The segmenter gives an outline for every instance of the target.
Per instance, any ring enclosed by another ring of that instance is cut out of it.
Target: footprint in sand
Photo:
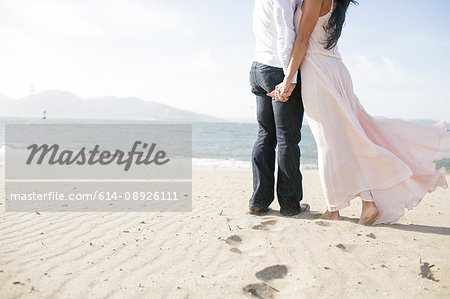
[[[242,253],[238,248],[234,247],[230,249],[231,252],[239,254],[243,254]]]
[[[335,246],[345,252],[350,252],[351,250],[352,245],[345,245],[341,243],[340,243],[336,245]]]
[[[376,236],[372,233],[368,234],[366,236],[373,239],[376,239]]]
[[[287,275],[288,269],[285,265],[274,265],[257,272],[255,275],[257,278],[263,281],[263,283],[258,283],[246,285],[243,289],[244,293],[252,295],[258,298],[273,298],[274,293],[280,291],[265,283],[275,279],[282,279]]]
[[[268,230],[271,228],[268,226],[272,226],[276,224],[276,220],[269,220],[262,222],[259,224],[252,227],[252,229],[257,230]]]
[[[331,223],[330,222],[322,221],[315,221],[314,223],[317,225],[325,227],[327,227],[331,226]]]
[[[273,296],[275,291],[279,291],[275,289],[264,283],[258,283],[256,284],[250,284],[244,287],[242,291],[246,294],[249,294],[257,298],[273,298]]]
[[[342,243],[338,243],[340,244],[335,245],[336,247],[344,251],[347,251],[347,248]]]
[[[344,252],[349,253],[356,249],[357,249],[358,246],[355,244],[345,244],[345,245],[341,243],[338,244],[334,246]]]
[[[237,235],[233,235],[229,237],[224,241],[227,243],[227,244],[233,246],[239,244],[242,240],[243,239],[239,236]],[[229,250],[234,253],[240,254],[242,253],[238,248],[234,247]]]
[[[280,279],[287,275],[288,270],[287,266],[283,265],[275,265],[266,268],[260,271],[259,271],[255,274],[256,278],[257,278],[263,281],[269,281],[275,279]]]
[[[233,235],[229,237],[225,240],[226,243],[230,245],[234,245],[241,242],[242,240],[243,239],[239,236],[237,235]]]
[[[436,265],[431,265],[427,262],[423,262],[421,266],[420,267],[421,273],[418,275],[421,275],[423,279],[424,278],[431,280],[435,282],[440,282],[434,276],[433,272],[430,270]]]

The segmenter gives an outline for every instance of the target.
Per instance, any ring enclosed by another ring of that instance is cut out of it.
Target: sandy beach
[[[275,201],[267,216],[252,216],[247,213],[247,205],[251,192],[251,170],[243,168],[193,168],[193,211],[189,213],[4,213],[4,164],[1,168],[0,273],[0,298],[63,298],[123,298],[127,297],[158,298],[234,298],[254,296],[262,298],[314,298],[341,297],[364,298],[450,298],[450,191],[440,189],[425,198],[417,209],[408,212],[397,225],[390,226],[365,227],[356,224],[360,210],[359,199],[342,211],[343,222],[332,222],[318,219],[325,208],[317,170],[304,170],[305,202],[311,203],[312,211],[292,218],[282,217],[278,212],[278,205]]]

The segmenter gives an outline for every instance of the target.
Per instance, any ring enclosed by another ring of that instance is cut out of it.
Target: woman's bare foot
[[[321,219],[329,220],[333,220],[340,221],[341,219],[339,212],[340,211],[326,211],[321,217]]]
[[[370,202],[362,201],[362,210],[359,222],[357,223],[364,225],[372,225],[375,221],[379,214],[379,210],[373,202]]]

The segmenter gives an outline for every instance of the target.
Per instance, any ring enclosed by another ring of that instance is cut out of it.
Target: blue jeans
[[[250,72],[250,80],[252,91],[256,95],[257,111],[257,120],[259,125],[258,136],[253,148],[252,157],[253,183],[253,193],[248,206],[264,209],[268,208],[274,199],[275,148],[278,144],[277,156],[278,164],[277,189],[277,195],[282,215],[292,215],[300,213],[300,202],[302,198],[302,176],[300,170],[300,154],[299,143],[301,139],[301,129],[304,111],[301,95],[300,76],[298,78],[298,84],[287,102],[276,101],[265,95],[275,89],[276,85],[282,82],[284,78],[284,73],[282,69],[254,62]]]

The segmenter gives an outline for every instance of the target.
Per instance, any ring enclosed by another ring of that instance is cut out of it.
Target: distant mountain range
[[[55,90],[41,92],[21,99],[12,99],[0,94],[0,116],[29,117],[43,117],[43,111],[47,111],[47,118],[100,119],[141,120],[163,121],[196,122],[219,122],[224,121],[219,118],[186,110],[179,109],[163,104],[152,101],[148,101],[133,97],[127,97],[123,98],[119,97],[107,96],[87,99],[83,99],[70,92]]]

